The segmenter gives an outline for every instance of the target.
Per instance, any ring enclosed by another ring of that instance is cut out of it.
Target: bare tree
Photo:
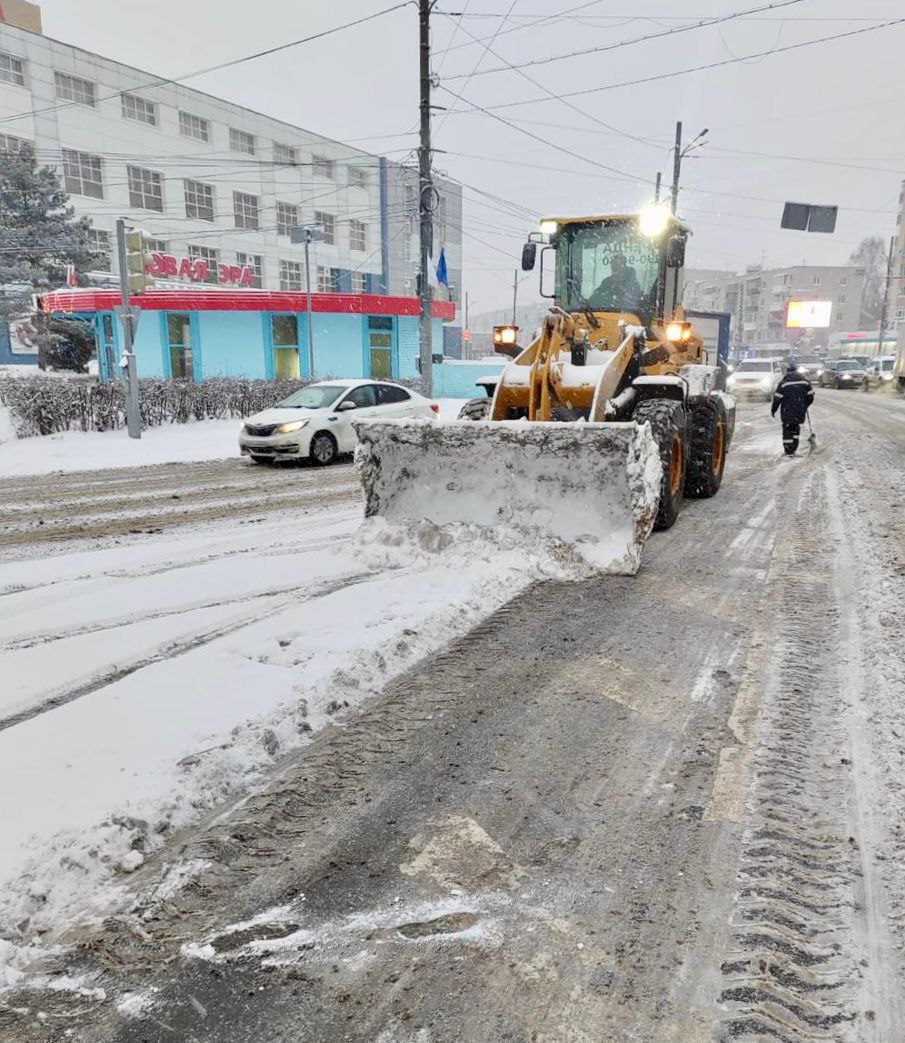
[[[860,329],[870,330],[878,328],[880,322],[885,285],[887,264],[887,245],[881,237],[869,236],[863,239],[849,257],[849,264],[864,269],[865,277],[860,316]]]

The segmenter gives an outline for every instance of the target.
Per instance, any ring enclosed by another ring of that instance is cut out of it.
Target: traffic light
[[[153,284],[153,280],[147,272],[151,259],[148,251],[145,233],[140,230],[134,230],[126,232],[126,267],[130,292],[139,294]]]

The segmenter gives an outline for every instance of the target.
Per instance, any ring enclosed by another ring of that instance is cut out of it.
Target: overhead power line
[[[683,69],[600,86],[561,93],[557,98],[570,98],[590,95],[660,81],[749,61],[754,59],[786,53],[817,45],[854,37],[868,33],[905,24],[905,17],[891,20],[875,25],[758,52]],[[537,104],[548,99],[536,97],[519,101],[502,103],[485,107],[477,107],[478,111],[488,113],[498,110]]]
[[[404,0],[392,6],[354,20],[305,37],[174,77],[160,77],[139,85],[116,91],[97,99],[97,101],[113,100],[125,93],[178,83],[265,57],[308,43],[312,42],[371,21],[411,5],[412,0]],[[33,109],[0,119],[0,125],[31,116],[55,111],[81,104],[77,102],[64,102],[39,109]]]
[[[518,68],[523,68],[544,65],[583,55],[599,53],[628,47],[637,44],[647,42],[723,24],[737,19],[771,10],[776,10],[800,4],[804,0],[779,0],[758,7],[709,18],[694,24],[670,28],[625,40],[605,44],[567,53],[520,62]],[[508,63],[500,66],[475,71],[472,76],[482,76],[512,70],[513,66]],[[464,78],[462,74],[445,78],[450,81]]]

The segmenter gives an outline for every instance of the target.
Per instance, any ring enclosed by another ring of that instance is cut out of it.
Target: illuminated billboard
[[[786,324],[787,329],[820,329],[829,327],[832,314],[833,302],[818,300],[800,301],[790,300],[788,304]]]

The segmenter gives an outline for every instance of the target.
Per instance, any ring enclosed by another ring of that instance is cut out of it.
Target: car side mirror
[[[336,411],[339,412],[347,411],[356,409],[357,407],[356,403],[350,400],[345,400],[337,406]]]
[[[675,268],[680,268],[684,266],[685,261],[686,239],[682,236],[673,236],[668,240],[666,256],[666,263],[668,267]]]
[[[535,243],[531,242],[527,242],[523,246],[521,262],[521,267],[523,271],[530,271],[534,269],[535,265],[537,248]]]

